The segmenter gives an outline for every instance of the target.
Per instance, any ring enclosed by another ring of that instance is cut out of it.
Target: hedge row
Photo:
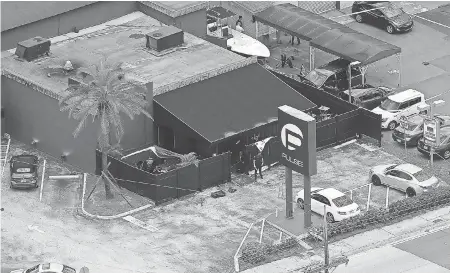
[[[271,244],[254,242],[250,242],[245,245],[242,250],[242,254],[240,258],[243,261],[252,264],[257,264],[265,260],[269,255],[295,247],[299,245],[298,241],[294,238],[289,238],[285,240],[278,244]]]
[[[386,224],[404,216],[421,210],[428,209],[442,205],[450,204],[450,188],[436,188],[422,194],[410,198],[406,198],[390,204],[388,209],[380,208],[372,209],[367,212],[363,212],[359,215],[342,221],[333,223],[328,225],[328,237],[332,237],[341,234],[367,228],[367,227],[378,224]],[[315,227],[310,233],[321,236],[323,233],[323,227]]]

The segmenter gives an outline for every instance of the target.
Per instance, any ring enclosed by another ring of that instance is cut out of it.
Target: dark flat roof
[[[138,1],[142,4],[158,11],[173,18],[179,17],[187,14],[195,12],[199,10],[205,9],[209,6],[207,1]]]
[[[326,52],[333,54],[349,61],[358,61],[365,65],[401,52],[400,48],[385,42],[356,31],[346,26],[324,17],[293,5],[289,3],[270,7],[262,11],[255,14],[255,20],[272,27],[281,29],[310,42],[310,45]]]
[[[303,111],[313,108],[317,106],[258,64],[252,64],[230,72],[154,97],[154,101],[171,113],[210,143],[217,143],[226,138],[235,134],[273,122],[277,120],[279,106],[288,105]]]
[[[44,19],[92,4],[99,1],[1,1],[1,31],[7,30]]]

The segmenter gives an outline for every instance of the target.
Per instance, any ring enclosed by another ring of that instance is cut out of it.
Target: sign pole
[[[309,175],[304,175],[304,223],[304,227],[307,228],[311,227],[312,223],[311,216],[311,176]]]
[[[286,194],[286,218],[291,219],[289,218],[293,218],[293,197],[292,178],[292,169],[288,167],[285,167],[285,174]]]

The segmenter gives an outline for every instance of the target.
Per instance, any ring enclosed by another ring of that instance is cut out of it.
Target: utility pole
[[[326,216],[327,212],[326,209],[326,205],[324,205],[324,218],[323,216],[324,222],[324,232],[323,236],[324,240],[324,251],[325,265],[324,263],[325,268],[324,272],[327,273],[329,273],[329,256],[328,241],[327,222]]]

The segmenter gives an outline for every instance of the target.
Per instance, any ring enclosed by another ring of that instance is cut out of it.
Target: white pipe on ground
[[[53,176],[49,176],[49,179],[76,179],[81,177],[81,175],[57,175]]]

